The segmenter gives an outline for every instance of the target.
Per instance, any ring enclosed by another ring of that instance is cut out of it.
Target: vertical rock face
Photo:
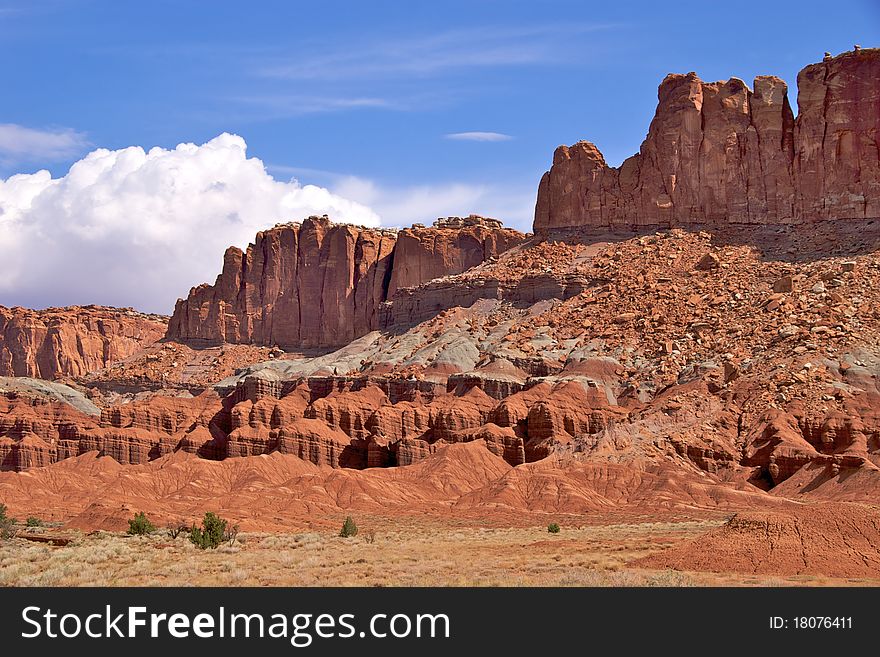
[[[462,272],[481,263],[487,259],[505,251],[522,241],[523,236],[516,231],[503,229],[501,223],[473,216],[464,219],[452,218],[438,220],[432,228],[417,228],[405,229],[399,232],[395,249],[395,258],[387,294],[389,298],[400,288],[416,286],[433,279]]]
[[[805,218],[880,217],[880,49],[860,49],[805,68],[798,75],[798,116],[795,128],[795,160],[799,192],[797,209]]]
[[[133,310],[92,306],[32,310],[19,307],[7,308],[0,306],[0,376],[24,376],[50,379],[60,376],[80,376],[128,357],[161,338],[166,330],[166,321],[163,317],[138,313]]]
[[[310,347],[344,344],[370,330],[389,274],[396,237],[395,232],[332,224],[327,218],[311,217],[301,224],[288,224],[258,233],[255,242],[244,252],[232,246],[225,254],[223,270],[213,286],[202,285],[193,289],[187,299],[178,301],[168,329],[168,337],[176,339],[194,339],[212,342],[249,343]]]
[[[223,270],[213,286],[203,285],[192,289],[187,299],[178,301],[166,337],[179,340],[202,340],[213,343],[251,343],[292,347],[327,347],[343,345],[379,326],[378,307],[399,287],[414,285],[448,274],[456,274],[524,240],[522,233],[500,227],[500,222],[471,217],[453,227],[441,221],[437,227],[395,231],[334,224],[326,217],[311,217],[300,224],[283,225],[261,232],[245,252],[233,247],[226,251]]]
[[[584,227],[614,230],[632,230],[644,226],[672,226],[686,224],[784,224],[825,219],[880,218],[880,155],[880,49],[862,49],[803,68],[798,77],[798,116],[795,120],[787,97],[787,86],[781,79],[767,75],[756,78],[752,89],[736,77],[724,82],[704,83],[694,73],[668,75],[659,86],[657,109],[639,153],[625,160],[619,168],[609,167],[594,144],[583,141],[556,149],[552,167],[540,181],[535,217],[535,233],[561,228]]]

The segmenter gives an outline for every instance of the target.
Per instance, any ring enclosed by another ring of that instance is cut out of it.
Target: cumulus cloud
[[[0,304],[38,306],[95,303],[136,307],[148,311],[170,313],[176,298],[187,294],[190,286],[213,280],[221,267],[223,250],[231,244],[244,247],[260,229],[313,214],[329,214],[334,220],[366,225],[379,225],[379,216],[370,209],[317,186],[274,180],[259,159],[247,157],[245,141],[239,136],[223,134],[202,145],[182,144],[173,149],[132,147],[113,151],[99,148],[74,164],[65,176],[54,180],[48,171],[16,175],[0,182]]]
[[[85,135],[69,128],[61,128],[42,130],[35,129],[15,124],[0,124],[0,162],[12,162],[42,160],[56,161],[78,154],[88,145]]]
[[[513,139],[513,137],[503,133],[483,131],[471,131],[467,132],[450,133],[445,135],[446,139],[465,141],[490,142],[494,142],[507,141]]]

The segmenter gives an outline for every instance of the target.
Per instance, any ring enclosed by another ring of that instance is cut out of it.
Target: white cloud
[[[282,221],[297,220],[311,214],[329,214],[334,220],[376,226],[380,218],[371,209],[317,186],[275,181],[258,158],[247,158],[245,140],[235,135],[223,134],[203,145],[183,144],[172,150],[132,147],[114,151],[99,148],[74,164],[63,178],[53,179],[49,172],[15,175],[0,183],[0,304],[38,306],[95,303],[136,307],[148,311],[170,313],[176,297],[185,296],[192,285],[213,281],[220,269],[223,251],[231,244],[244,247],[258,231]]]
[[[513,139],[513,137],[504,133],[480,131],[471,131],[467,132],[451,133],[445,135],[446,139],[454,140],[484,142],[494,142],[507,141]]]
[[[15,124],[0,124],[0,161],[11,162],[44,160],[55,161],[79,154],[88,144],[85,135],[68,128],[61,128],[42,130],[30,128]]]

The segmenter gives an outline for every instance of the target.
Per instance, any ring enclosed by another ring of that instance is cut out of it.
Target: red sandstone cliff
[[[166,327],[165,318],[153,315],[146,315],[127,309],[92,306],[82,307],[50,308],[45,310],[32,310],[19,307],[11,308],[0,306],[0,376],[25,376],[51,379],[60,376],[79,376],[104,367],[132,355],[162,337]]]
[[[522,241],[524,237],[516,231],[503,229],[500,223],[472,223],[468,225],[464,219],[460,225],[451,218],[440,223],[442,227],[404,229],[398,233],[394,256],[394,264],[387,292],[388,299],[400,288],[416,286],[434,279],[463,272],[508,249]]]
[[[476,217],[438,222],[433,228],[415,228],[398,231],[334,224],[325,217],[310,217],[300,224],[285,224],[259,233],[245,253],[232,246],[225,254],[223,270],[213,286],[205,284],[192,289],[187,299],[178,301],[166,334],[170,339],[308,347],[341,346],[379,326],[378,308],[397,288],[419,284],[440,276],[459,273],[523,241],[522,233],[501,227],[500,222]]]
[[[671,226],[683,224],[783,224],[825,219],[880,218],[880,49],[860,49],[805,67],[798,76],[798,115],[795,120],[787,98],[787,85],[777,77],[763,76],[756,78],[752,89],[736,77],[724,82],[704,83],[693,73],[668,75],[659,86],[657,110],[639,153],[625,160],[619,168],[608,167],[596,145],[585,141],[556,149],[552,166],[540,182],[534,223],[536,233],[558,228],[587,227],[630,230],[643,226]]]

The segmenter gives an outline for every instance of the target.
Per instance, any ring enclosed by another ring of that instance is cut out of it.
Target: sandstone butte
[[[625,160],[619,168],[608,166],[598,148],[588,140],[556,149],[551,168],[540,181],[533,228],[536,234],[561,229],[631,230],[692,224],[722,226],[728,224],[787,224],[836,219],[880,218],[880,49],[857,49],[806,67],[798,74],[798,113],[795,119],[788,99],[786,82],[774,76],[757,76],[751,90],[740,78],[706,84],[693,73],[668,75],[659,86],[657,109],[639,153]]]
[[[97,306],[54,308],[34,310],[19,307],[7,308],[0,305],[0,376],[21,376],[51,379],[63,376],[79,376],[105,367],[139,352],[162,337],[166,328],[167,318],[159,316],[142,314],[129,308],[110,308]]]
[[[474,217],[396,232],[332,224],[320,217],[262,232],[246,253],[231,248],[215,286],[199,286],[178,304],[167,337],[226,344],[197,349],[165,341],[72,386],[19,379],[0,381],[0,499],[21,517],[33,513],[81,528],[123,528],[134,503],[167,523],[188,522],[209,504],[254,527],[304,528],[347,513],[454,515],[547,524],[539,514],[562,514],[588,522],[614,514],[732,518],[723,528],[643,562],[648,567],[757,572],[814,574],[873,578],[880,562],[873,505],[880,490],[880,226],[876,214],[879,50],[860,50],[808,67],[800,74],[800,116],[792,121],[781,80],[760,77],[753,92],[737,81],[707,86],[692,76],[670,76],[661,87],[661,103],[642,152],[618,170],[605,167],[598,152],[584,144],[563,151],[541,185],[533,238]],[[325,347],[312,356],[233,342]],[[227,378],[183,385],[193,371]],[[603,233],[644,228],[635,234],[596,236]]]
[[[526,236],[514,230],[503,228],[499,221],[475,216],[438,220],[432,228],[415,227],[399,231],[334,224],[325,217],[310,217],[301,223],[280,225],[259,233],[245,253],[233,246],[226,251],[223,268],[214,285],[203,285],[193,288],[185,300],[178,300],[166,334],[169,339],[213,343],[249,343],[299,348],[340,346],[379,327],[379,307],[400,288],[415,286],[435,278],[460,273],[520,243]]]

